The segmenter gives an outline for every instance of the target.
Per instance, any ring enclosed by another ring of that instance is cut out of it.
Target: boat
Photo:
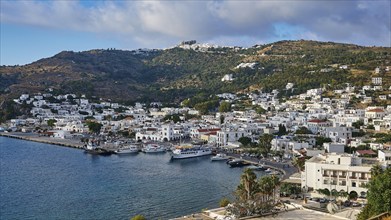
[[[124,147],[123,147],[115,151],[114,152],[114,153],[119,154],[127,154],[138,153],[139,151],[138,147],[135,145],[129,145]]]
[[[154,153],[165,152],[166,150],[165,148],[157,144],[151,143],[149,144],[148,144],[141,150],[145,153]]]
[[[85,147],[85,148],[84,152],[87,153],[91,154],[96,155],[108,156],[112,154],[113,152],[103,148],[99,147],[96,145],[92,143],[88,143]]]
[[[228,163],[230,167],[241,167],[250,165],[251,164],[241,159],[235,159],[233,160]]]
[[[209,155],[213,154],[211,148],[208,147],[203,145],[204,144],[192,144],[194,145],[186,146],[180,146],[173,150],[171,154],[171,158],[174,159],[181,159],[197,157]]]
[[[267,169],[261,165],[249,165],[251,166],[247,167],[249,169],[261,171],[265,171]]]
[[[228,158],[226,154],[220,153],[222,154],[216,154],[216,156],[211,157],[211,161],[221,161],[228,160]]]

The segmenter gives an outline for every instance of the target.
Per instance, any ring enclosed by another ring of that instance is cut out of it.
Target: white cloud
[[[239,1],[114,1],[98,2],[94,5],[88,7],[76,1],[8,1],[2,2],[0,18],[1,22],[36,26],[45,28],[92,32],[109,36],[115,36],[125,42],[139,42],[140,46],[154,47],[184,40],[194,39],[207,42],[222,43],[238,40],[238,44],[247,40],[254,44],[260,42],[265,42],[287,36],[292,39],[309,38],[330,41],[339,41],[370,45],[378,45],[391,46],[390,28],[391,24],[390,12],[391,8],[389,0],[384,1]],[[280,37],[281,30],[276,30],[276,24],[285,24],[286,29]],[[296,30],[302,30],[301,34]]]

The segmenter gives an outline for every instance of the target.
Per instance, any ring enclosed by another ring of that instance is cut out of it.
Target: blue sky
[[[173,46],[184,40],[194,39],[200,42],[231,46],[249,46],[283,40],[293,40],[302,39],[340,42],[371,46],[391,46],[391,0],[356,1],[308,0],[228,1],[221,0],[211,1],[84,1],[70,0],[42,1],[30,0],[0,0],[0,65],[28,64],[39,59],[52,56],[64,50],[81,51],[100,48],[134,49],[141,48],[165,48]]]

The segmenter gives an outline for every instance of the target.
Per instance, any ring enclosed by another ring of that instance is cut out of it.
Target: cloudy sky
[[[349,43],[372,46],[391,46],[391,0],[378,0],[362,1],[350,0],[346,1],[340,0],[306,0],[226,1],[222,0],[210,1],[129,1],[124,0],[98,1],[57,0],[53,1],[21,0],[0,0],[0,18],[1,24],[0,37],[0,65],[26,64],[44,57],[49,57],[63,50],[80,51],[101,48],[133,49],[142,48],[165,48],[173,46],[184,40],[190,40],[194,39],[200,42],[231,46],[235,45],[247,47],[257,44],[269,43],[280,40],[290,40],[303,39]]]

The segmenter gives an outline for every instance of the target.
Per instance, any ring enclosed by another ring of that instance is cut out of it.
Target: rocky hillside
[[[371,76],[378,76],[383,77],[383,88],[391,85],[390,72],[381,71],[375,75],[374,68],[390,66],[391,54],[390,48],[378,47],[366,47],[328,42],[304,41],[282,41],[271,44],[263,45],[256,45],[252,48],[214,47],[207,47],[192,45],[188,47],[176,47],[164,50],[135,51],[109,50],[95,50],[80,52],[64,51],[52,57],[39,60],[33,63],[22,66],[0,66],[0,101],[9,100],[25,92],[32,93],[45,91],[50,88],[62,93],[84,94],[123,102],[142,101],[158,101],[177,102],[185,98],[200,94],[212,94],[224,92],[234,92],[257,88],[261,88],[265,90],[278,89],[284,89],[287,83],[294,83],[294,89],[285,92],[286,95],[298,93],[308,89],[328,84],[336,87],[340,84],[347,82],[362,85],[370,83]],[[223,77],[228,80],[222,82]]]

